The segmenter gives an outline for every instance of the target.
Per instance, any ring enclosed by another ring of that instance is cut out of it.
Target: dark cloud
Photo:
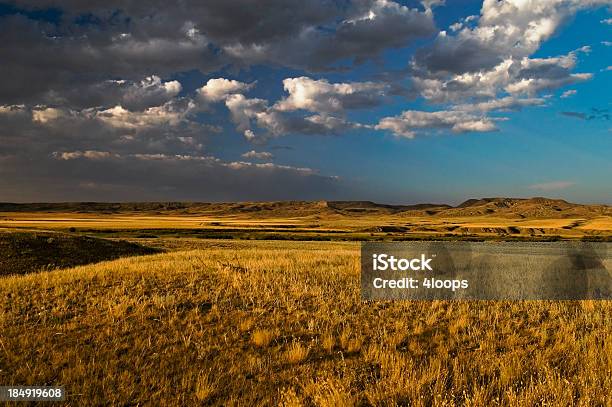
[[[407,46],[415,40],[432,35],[436,32],[432,14],[403,6],[391,1],[381,0],[355,2],[359,5],[349,12],[345,19],[330,29],[322,30],[308,30],[275,48],[271,48],[270,56],[278,62],[286,61],[294,67],[306,67],[313,70],[320,70],[338,61],[346,59],[359,63],[379,55],[385,49]]]
[[[563,111],[561,114],[562,115],[582,120],[610,120],[611,116],[608,109],[591,108],[590,112]]]
[[[77,86],[96,94],[95,84],[111,79],[137,80],[153,74],[164,77],[183,71],[198,70],[206,74],[227,65],[246,66],[256,63],[268,63],[305,69],[327,70],[340,60],[362,61],[377,56],[387,48],[407,46],[415,39],[434,33],[433,17],[430,12],[407,8],[389,0],[330,0],[319,2],[295,0],[263,0],[254,7],[251,0],[225,1],[218,0],[178,2],[169,7],[167,2],[153,1],[142,3],[129,1],[83,2],[29,1],[12,1],[15,8],[12,14],[0,16],[0,60],[0,104],[45,103],[72,91]],[[19,10],[46,10],[50,8],[60,9],[59,21],[47,21]]]
[[[13,106],[9,108],[0,106],[0,152],[28,156],[45,156],[59,150],[100,150],[118,152],[169,153],[178,154],[201,150],[211,134],[215,132],[215,128],[191,119],[189,111],[191,106],[188,100],[178,99],[160,106],[141,111],[132,111],[117,107],[109,109],[88,109],[77,111],[48,107],[30,107]]]
[[[462,74],[468,72],[476,72],[493,68],[503,60],[503,57],[498,49],[494,46],[474,38],[463,38],[449,37],[445,35],[438,38],[430,48],[424,48],[418,51],[415,56],[418,62],[419,66],[429,72],[438,74],[443,73]]]
[[[231,165],[222,165],[214,161],[199,161],[179,159],[148,159],[102,157],[98,159],[79,158],[64,160],[50,157],[31,159],[20,157],[0,157],[0,170],[3,174],[0,183],[3,201],[60,201],[83,200],[98,201],[171,200],[214,201],[302,199],[313,200],[334,197],[343,192],[344,187],[339,180],[289,167],[241,164]]]
[[[176,72],[195,69],[207,72],[221,67],[223,63],[203,36],[196,34],[189,35],[188,28],[182,31],[182,37],[152,37],[139,38],[131,34],[121,35],[123,29],[107,31],[80,32],[75,35],[71,30],[40,21],[31,20],[21,15],[0,16],[0,41],[3,45],[0,49],[0,104],[29,103],[45,103],[56,98],[79,91],[84,94],[83,99],[87,98],[86,90],[92,90],[94,100],[96,96],[96,84],[111,79],[139,80],[152,74],[164,77]]]
[[[561,112],[562,115],[579,119],[584,120],[588,119],[587,118],[587,116],[585,113],[579,112],[567,111],[563,111],[565,112]]]

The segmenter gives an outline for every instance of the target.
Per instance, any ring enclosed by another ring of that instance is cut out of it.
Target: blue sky
[[[199,200],[346,199],[398,203],[441,202],[454,204],[473,197],[503,196],[520,197],[538,196],[559,197],[575,202],[612,203],[612,129],[610,122],[612,20],[609,1],[550,0],[535,2],[512,0],[502,2],[456,1],[395,2],[388,0],[330,1],[292,8],[288,2],[264,1],[256,11],[238,0],[233,3],[240,14],[218,2],[187,5],[177,10],[118,2],[0,2],[0,37],[7,46],[0,51],[0,59],[10,62],[0,68],[0,187],[0,201],[125,200]]]

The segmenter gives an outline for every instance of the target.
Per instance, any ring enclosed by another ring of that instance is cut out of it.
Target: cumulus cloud
[[[543,41],[551,37],[564,22],[581,9],[608,4],[606,0],[591,0],[587,1],[577,0],[545,0],[534,2],[519,0],[498,1],[494,0],[484,0],[477,26],[461,28],[455,36],[450,36],[444,31],[439,34],[433,46],[417,53],[417,63],[431,72],[447,72],[457,74],[491,69],[507,58],[523,58],[529,56],[538,50]]]
[[[25,109],[25,105],[0,105],[0,114],[9,115],[10,115],[22,112]]]
[[[236,94],[228,97],[225,103],[231,114],[232,119],[237,126],[239,130],[245,132],[250,129],[251,125],[251,119],[256,119],[266,114],[268,108],[268,104],[266,100],[254,98],[250,99],[241,94]],[[246,132],[245,136],[249,137],[255,134],[251,131],[247,136]]]
[[[593,75],[590,73],[570,73],[575,66],[578,52],[589,52],[583,48],[561,56],[549,58],[533,58],[535,59],[523,58],[517,66],[517,69],[512,82],[505,86],[505,90],[510,93],[524,93],[532,95],[542,90],[553,89],[591,79]]]
[[[449,112],[446,117],[453,117],[452,111],[475,112],[488,112],[517,110],[523,107],[545,105],[545,98],[539,96],[542,92],[553,90],[592,79],[592,72],[574,72],[580,55],[591,53],[591,46],[584,46],[560,56],[533,58],[533,54],[540,49],[542,43],[556,33],[561,25],[568,20],[579,10],[609,4],[603,0],[546,0],[535,2],[519,0],[484,0],[479,16],[469,16],[452,25],[450,32],[441,31],[431,45],[418,50],[411,61],[410,70],[414,89],[428,102],[442,105]],[[456,131],[489,131],[495,128],[493,121],[486,119],[459,121],[450,127]],[[414,136],[413,128],[400,118],[385,118],[385,125],[400,135]]]
[[[223,78],[214,78],[216,79],[211,79],[197,91],[201,99],[207,102],[217,102],[225,100],[231,95],[236,94],[240,94],[245,92],[252,88],[255,84],[249,84],[234,80],[230,80]]]
[[[326,79],[317,80],[307,77],[299,77],[297,78],[288,78],[283,80],[284,89],[289,93],[287,97],[276,103],[275,108],[280,111],[307,110],[313,112],[321,112],[325,113],[340,112],[350,109],[373,107],[382,103],[382,99],[388,90],[388,84],[370,82],[338,83],[329,83]]]
[[[389,130],[398,135],[411,138],[416,135],[413,129],[449,129],[455,132],[481,132],[497,130],[493,120],[483,116],[486,112],[519,110],[524,107],[544,105],[544,98],[510,96],[495,98],[495,91],[490,93],[491,99],[475,103],[463,103],[452,106],[447,111],[431,112],[408,111],[397,117],[388,117],[381,119],[377,125],[372,125],[350,122],[343,116],[350,110],[379,105],[384,100],[389,90],[389,84],[372,82],[332,83],[326,80],[316,80],[308,77],[286,78],[282,83],[288,95],[270,106],[265,99],[249,98],[239,93],[225,95],[225,103],[239,131],[243,132],[246,138],[251,141],[257,139],[252,128],[256,127],[264,131],[265,135],[275,137],[288,134],[339,134],[356,129],[365,128],[380,130]],[[300,111],[316,112],[317,114],[302,116]],[[475,116],[478,111],[481,116]]]
[[[225,146],[224,142],[214,147],[214,135],[227,130],[225,114],[247,141],[257,144],[286,135],[340,135],[360,129],[393,133],[404,138],[443,130],[457,133],[495,131],[498,113],[547,104],[541,93],[588,80],[593,74],[575,71],[578,60],[591,50],[587,46],[559,56],[534,58],[539,47],[579,10],[608,3],[602,0],[484,1],[480,15],[461,18],[446,31],[437,33],[433,15],[442,0],[427,0],[411,3],[388,0],[333,0],[315,3],[298,0],[269,0],[252,7],[252,0],[206,1],[185,0],[169,7],[163,2],[92,1],[14,0],[5,15],[0,16],[0,147],[5,166],[8,157],[27,158],[33,164],[29,175],[14,170],[24,163],[18,159],[4,172],[14,177],[13,191],[18,191],[16,180],[44,179],[52,168],[75,185],[111,185],[113,176],[126,179],[125,190],[141,182],[154,189],[151,173],[169,190],[194,191],[193,185],[215,185],[218,193],[234,188],[257,195],[254,185],[267,185],[253,180],[265,173],[269,182],[279,181],[279,190],[289,184],[333,188],[330,180],[307,168],[256,161],[273,159],[269,152],[252,150],[242,156],[245,161],[225,162],[208,154]],[[355,65],[370,60],[377,69],[385,50],[409,47],[422,38],[433,40],[416,53],[408,68],[385,73],[371,72],[370,66],[346,76]],[[430,111],[411,110],[361,123],[354,110],[371,108],[420,94]],[[248,79],[259,74],[260,63],[276,73],[291,72],[282,82],[285,94],[272,100],[276,84],[267,89],[255,89],[256,81]],[[48,8],[60,9],[60,19],[46,17]],[[81,170],[92,179],[71,178],[70,173]],[[205,83],[194,84],[194,78],[213,76]],[[224,72],[238,75],[236,79],[223,78]],[[324,77],[330,71],[336,72],[333,80]],[[585,121],[596,114],[582,113]],[[221,108],[206,108],[216,102]]]
[[[306,6],[304,2],[294,4],[285,2],[278,8],[285,10],[299,9],[302,13],[311,11],[312,16],[321,20],[317,24],[295,25],[289,28],[287,22],[294,20],[295,16],[287,16],[287,20],[279,23],[279,27],[286,27],[288,31],[269,41],[246,40],[227,43],[223,48],[226,53],[235,58],[254,63],[271,62],[287,66],[312,70],[324,70],[337,62],[348,61],[361,62],[378,56],[384,49],[407,46],[417,39],[430,36],[436,31],[431,10],[421,10],[410,8],[389,0],[356,0],[347,2],[310,3]],[[270,10],[271,16],[279,12]],[[312,11],[311,7],[317,7],[318,11]],[[264,21],[275,18],[269,16]]]
[[[108,109],[95,112],[95,117],[112,127],[139,130],[163,125],[174,126],[179,125],[184,118],[195,108],[195,104],[192,100],[178,102],[174,101],[168,102],[162,105],[148,108],[143,111],[130,111],[119,105]]]
[[[583,49],[579,49],[560,56],[547,58],[533,58],[524,57],[520,59],[507,58],[492,68],[476,72],[469,72],[440,77],[431,76],[425,72],[417,73],[413,80],[416,88],[426,100],[437,103],[454,102],[470,99],[495,98],[500,95],[507,94],[535,96],[540,91],[553,89],[585,81],[591,79],[593,75],[589,73],[573,73],[579,53],[586,51]]]
[[[139,110],[154,106],[158,106],[178,96],[182,89],[180,82],[175,80],[171,81],[162,82],[161,78],[153,74],[137,83],[133,83],[126,87],[121,98],[122,105],[129,109]]]
[[[181,83],[176,80],[163,81],[158,75],[151,75],[136,79],[111,79],[96,81],[87,84],[77,83],[60,91],[50,88],[36,100],[40,104],[58,106],[73,110],[80,110],[91,107],[100,108],[108,108],[118,105],[130,110],[139,111],[152,107],[161,105],[178,97],[182,89]]]
[[[52,93],[56,96],[70,93],[74,86],[86,87],[116,77],[134,80],[154,73],[161,77],[176,73],[196,70],[206,74],[227,66],[243,67],[255,64],[272,64],[310,70],[334,70],[338,62],[348,64],[378,57],[386,49],[410,45],[413,41],[433,34],[435,30],[432,11],[406,7],[392,0],[359,0],[319,2],[304,2],[300,0],[273,0],[259,3],[255,8],[250,0],[237,0],[229,4],[223,2],[187,0],[168,7],[166,3],[156,0],[140,5],[119,0],[86,3],[46,1],[14,0],[15,12],[0,17],[0,40],[4,45],[0,51],[0,78],[12,78],[0,81],[0,104],[28,103]],[[27,11],[41,11],[60,8],[63,16],[58,22],[50,22]],[[91,24],[78,24],[85,16]]]
[[[277,137],[290,134],[323,135],[335,135],[359,127],[359,124],[352,123],[343,118],[324,114],[317,114],[309,116],[305,116],[281,110],[275,105],[270,107],[267,100],[255,98],[248,98],[241,94],[229,95],[225,102],[231,116],[239,131],[243,132],[246,139],[253,141],[256,137],[252,127],[257,127],[265,132],[264,137]]]
[[[62,110],[56,108],[50,107],[44,107],[46,108],[34,109],[32,112],[33,121],[38,122],[44,124],[58,119],[63,116]]]
[[[261,151],[263,152],[258,152],[254,150],[252,150],[240,155],[244,158],[251,159],[268,160],[273,158],[273,154],[269,152]]]
[[[255,133],[250,129],[248,129],[244,131],[244,136],[247,140],[251,141],[255,139],[256,137]]]
[[[81,151],[85,157],[96,151],[128,152],[132,150],[148,151],[155,153],[174,151],[181,154],[202,150],[209,136],[218,131],[215,127],[194,120],[191,113],[195,103],[189,99],[176,98],[159,106],[150,107],[140,111],[129,110],[119,105],[109,108],[97,107],[75,110],[45,106],[21,106],[5,105],[0,107],[0,149],[11,154],[32,157],[48,155],[55,151]]]
[[[70,160],[82,158],[86,159],[95,160],[101,160],[113,157],[117,157],[117,155],[106,151],[87,150],[85,151],[55,152],[51,153],[54,158],[65,160]]]
[[[432,45],[417,51],[411,65],[415,87],[423,97],[432,102],[453,102],[471,98],[493,98],[505,93],[534,95],[543,90],[554,89],[593,78],[591,73],[572,73],[579,53],[588,53],[592,50],[587,45],[560,57],[544,58],[531,58],[544,41],[557,32],[559,27],[579,10],[604,5],[607,1],[547,0],[532,2],[517,0],[497,1],[485,0],[479,16],[471,18],[477,25],[467,24],[463,21],[454,26],[454,35],[442,30]]]
[[[24,103],[49,102],[50,98],[62,99],[71,97],[78,100],[87,99],[87,95],[74,95],[76,87],[81,93],[90,88],[94,93],[96,84],[116,78],[123,78],[134,81],[154,73],[159,76],[165,76],[179,71],[199,69],[205,72],[219,68],[222,64],[219,57],[215,55],[204,35],[190,36],[181,25],[168,24],[164,30],[138,31],[138,25],[146,20],[137,18],[128,23],[125,15],[121,23],[110,23],[112,12],[99,15],[100,21],[99,26],[70,24],[74,19],[67,18],[58,25],[35,19],[31,19],[22,14],[0,16],[0,40],[4,45],[0,51],[0,58],[4,61],[0,68],[0,78],[10,78],[0,80],[0,103]],[[149,83],[144,83],[145,92],[153,91],[163,97],[164,92],[174,94],[178,83],[170,81],[159,93],[155,77]],[[45,9],[42,3],[31,7]]]
[[[404,111],[400,116],[382,118],[375,128],[378,130],[386,130],[391,131],[394,135],[407,138],[415,138],[417,130],[428,129],[449,129],[455,133],[470,132],[486,132],[495,131],[496,127],[493,121],[489,118],[460,111],[437,111],[431,112],[410,110],[412,111]]]

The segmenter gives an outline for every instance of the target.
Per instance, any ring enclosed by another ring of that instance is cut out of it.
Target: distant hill
[[[498,197],[490,198],[470,199],[454,207],[445,204],[389,205],[366,201],[283,201],[261,202],[210,203],[196,202],[139,202],[117,203],[84,202],[50,203],[0,203],[0,212],[58,212],[107,214],[131,213],[227,216],[244,214],[250,217],[263,218],[279,216],[290,217],[322,216],[341,217],[354,217],[378,215],[457,217],[491,216],[515,219],[528,218],[592,218],[602,216],[612,216],[612,207],[607,205],[587,205],[570,203],[563,200],[538,197],[532,198],[509,198]]]
[[[456,207],[444,211],[443,216],[456,217],[483,216],[491,215],[492,216],[510,218],[567,218],[574,217],[591,218],[601,216],[608,216],[612,215],[612,207],[605,205],[587,205],[570,203],[564,200],[537,197],[524,199],[516,198],[493,198],[471,199],[464,202]]]

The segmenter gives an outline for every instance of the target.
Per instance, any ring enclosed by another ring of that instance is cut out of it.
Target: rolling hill
[[[260,218],[289,216],[296,217],[333,215],[348,216],[397,215],[451,217],[462,217],[483,216],[513,218],[566,218],[581,217],[589,219],[600,216],[612,216],[612,207],[607,205],[590,205],[570,203],[563,200],[538,197],[530,198],[497,198],[470,199],[454,207],[446,204],[389,205],[366,201],[284,201],[262,202],[207,203],[199,202],[136,202],[114,203],[88,202],[44,203],[0,203],[0,212],[35,212],[86,213],[97,214],[101,213],[114,214],[124,213],[194,215],[247,215]]]

